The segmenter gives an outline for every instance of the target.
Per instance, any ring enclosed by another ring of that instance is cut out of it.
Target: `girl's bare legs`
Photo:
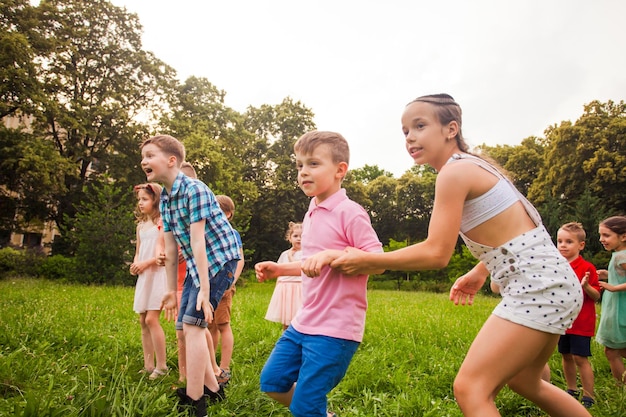
[[[146,317],[147,313],[145,312],[139,314],[139,318],[141,330],[141,335],[142,345],[144,360],[144,370],[150,373],[154,370],[155,366],[154,359],[154,348],[151,335],[150,330],[146,323]]]
[[[154,353],[156,357],[156,369],[163,370],[167,369],[166,356],[166,347],[165,336],[160,320],[161,310],[150,310],[146,312],[145,323],[148,329]]]
[[[518,393],[536,404],[553,417],[589,417],[590,415],[583,406],[567,393],[542,379],[545,366],[557,343],[559,336],[542,332],[516,324],[492,315],[485,323],[473,342],[454,382],[454,393],[464,415],[485,417],[500,416],[494,401],[497,394],[505,384]]]
[[[626,349],[614,349],[605,347],[605,354],[609,363],[612,374],[617,381],[623,384],[626,383],[626,371],[624,363],[623,358],[626,358]]]

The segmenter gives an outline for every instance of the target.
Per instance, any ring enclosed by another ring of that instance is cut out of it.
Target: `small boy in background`
[[[231,315],[232,301],[236,291],[236,283],[243,269],[245,263],[242,243],[240,235],[237,230],[233,229],[240,247],[240,258],[237,264],[232,285],[225,292],[214,313],[214,321],[208,325],[212,336],[214,350],[216,353],[219,345],[221,346],[220,355],[219,371],[216,375],[219,384],[224,386],[227,385],[231,377],[230,364],[232,357],[234,346],[234,338],[231,326]],[[217,195],[216,198],[222,210],[230,222],[234,216],[235,208],[233,200],[229,197],[225,195]]]
[[[580,395],[577,385],[577,369],[580,376],[583,390],[581,403],[589,409],[595,402],[593,369],[588,359],[591,355],[591,338],[595,333],[596,316],[595,303],[600,297],[600,286],[596,269],[594,265],[584,259],[580,254],[585,245],[586,234],[582,225],[576,222],[571,222],[562,225],[557,234],[557,247],[559,251],[567,260],[574,270],[582,286],[584,298],[582,308],[571,328],[567,330],[565,335],[561,336],[558,343],[558,350],[562,357],[563,371],[567,386],[567,392],[578,399]]]

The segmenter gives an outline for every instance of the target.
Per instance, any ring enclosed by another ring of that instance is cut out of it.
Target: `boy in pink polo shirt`
[[[349,149],[347,141],[339,133],[312,131],[301,136],[294,146],[299,186],[307,196],[313,197],[303,221],[302,242],[302,260],[290,263],[260,262],[254,267],[259,281],[282,276],[303,275],[303,305],[275,346],[261,373],[261,390],[285,406],[297,417],[323,417],[335,415],[327,411],[327,395],[342,379],[363,337],[367,304],[367,275],[348,276],[331,269],[328,265],[343,253],[344,247],[355,246],[367,252],[382,252],[382,246],[371,224],[368,214],[361,206],[349,199],[341,185],[349,165]]]

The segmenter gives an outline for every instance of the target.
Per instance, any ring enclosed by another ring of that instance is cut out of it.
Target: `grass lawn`
[[[132,310],[134,288],[67,285],[44,280],[6,278],[0,281],[0,416],[178,416],[172,387],[177,385],[177,358],[174,325],[162,320],[166,332],[169,375],[157,381],[150,381],[138,372],[143,364],[138,316]],[[461,416],[452,394],[452,381],[474,336],[499,299],[479,295],[473,307],[454,306],[444,294],[384,291],[369,291],[370,304],[364,341],[357,352],[343,381],[329,394],[329,408],[341,416]],[[287,410],[260,392],[258,378],[261,369],[281,331],[281,326],[263,319],[274,284],[245,283],[234,298],[232,327],[236,338],[232,366],[233,378],[226,390],[227,400],[211,407],[209,416],[291,416]],[[595,372],[597,403],[592,410],[593,416],[604,417],[626,416],[626,392],[614,383],[601,346],[592,341],[592,364]],[[543,412],[505,388],[498,397],[497,404],[503,416],[543,416]],[[556,352],[550,361],[553,383],[562,388],[564,384],[559,356]]]

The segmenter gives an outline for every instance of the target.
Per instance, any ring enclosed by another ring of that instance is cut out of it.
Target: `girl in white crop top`
[[[342,256],[330,262],[330,266],[350,275],[369,274],[380,269],[399,270],[441,269],[447,265],[454,251],[459,232],[472,253],[480,260],[476,267],[458,279],[450,290],[450,299],[456,304],[471,304],[488,276],[501,288],[502,300],[485,323],[471,345],[454,382],[454,395],[464,415],[485,417],[500,416],[493,399],[504,385],[533,402],[551,416],[573,417],[590,416],[587,410],[575,399],[564,391],[542,380],[541,375],[545,365],[555,349],[560,335],[572,324],[582,305],[582,289],[568,262],[561,256],[544,227],[536,210],[499,170],[482,159],[469,154],[461,132],[461,109],[448,94],[437,94],[418,98],[407,105],[402,116],[402,126],[407,151],[416,164],[428,164],[438,171],[428,237],[424,241],[399,250],[383,253],[367,253],[348,247]],[[315,276],[315,271],[305,271],[306,275]]]

